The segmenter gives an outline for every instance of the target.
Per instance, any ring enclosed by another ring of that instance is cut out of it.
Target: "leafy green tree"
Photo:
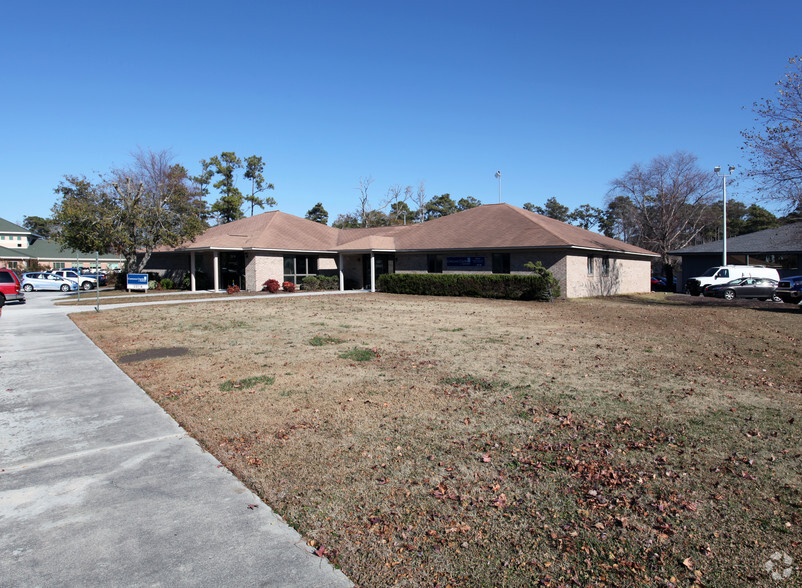
[[[802,221],[802,204],[794,210],[779,219],[781,224],[788,224]]]
[[[84,177],[66,175],[54,192],[60,196],[60,201],[55,204],[52,210],[53,218],[60,228],[53,236],[57,242],[82,252],[106,252],[114,250],[115,246],[112,232],[115,221],[119,224],[122,220],[122,213],[101,185],[97,187]]]
[[[233,152],[222,152],[220,156],[214,156],[209,159],[209,163],[213,170],[215,175],[221,178],[212,185],[221,192],[220,198],[212,205],[211,209],[221,224],[237,220],[244,217],[242,210],[244,198],[241,192],[236,186],[235,172],[242,167],[242,160]]]
[[[270,197],[261,198],[256,195],[264,191],[274,189],[274,184],[266,182],[263,173],[265,165],[261,156],[252,155],[252,156],[245,158],[245,170],[244,175],[245,179],[251,180],[251,194],[244,196],[244,200],[250,203],[251,207],[251,216],[253,215],[254,207],[258,206],[261,208],[277,206],[274,198]]]
[[[710,204],[707,216],[705,220],[705,226],[699,235],[699,240],[703,242],[715,241],[723,238],[723,201],[716,201]],[[727,228],[728,238],[735,237],[743,232],[744,217],[748,208],[744,203],[733,198],[728,200],[727,205]]]
[[[568,222],[570,219],[570,208],[559,203],[555,197],[551,197],[545,201],[544,207],[535,206],[527,210],[531,210],[539,214],[564,222]]]
[[[408,205],[405,201],[397,201],[391,204],[388,216],[390,224],[405,224],[408,222],[412,222],[414,218],[414,214]]]
[[[146,265],[154,249],[160,246],[174,246],[193,238],[207,228],[205,203],[199,192],[193,188],[186,169],[172,162],[172,156],[168,151],[154,152],[135,153],[133,167],[113,170],[94,185],[84,177],[67,176],[54,191],[61,197],[53,209],[53,217],[58,226],[57,241],[66,246],[85,252],[97,251],[102,252],[113,251],[125,256],[127,272],[138,272]]]
[[[323,206],[321,202],[318,202],[306,213],[305,218],[325,225],[328,221],[328,213]]]
[[[204,198],[209,195],[209,187],[211,183],[211,180],[214,175],[214,170],[211,169],[211,163],[203,158],[200,162],[202,170],[198,176],[194,176],[189,179],[197,186],[197,190],[201,197]]]
[[[477,207],[482,205],[481,201],[472,196],[468,196],[460,199],[457,203],[457,207],[458,211],[462,211]]]
[[[345,229],[348,228],[358,228],[362,226],[362,222],[358,213],[345,213],[339,215],[333,222],[331,226],[335,228]]]
[[[391,224],[388,215],[380,210],[372,209],[366,211],[363,217],[363,227],[370,227],[387,226]]]
[[[24,216],[23,226],[27,229],[38,236],[45,238],[50,238],[55,229],[54,224],[52,219],[48,219],[37,216]]]
[[[604,210],[600,225],[600,228],[604,235],[613,238],[630,243],[634,243],[636,239],[637,229],[634,219],[635,211],[635,207],[631,199],[626,196],[618,196],[611,199]]]
[[[789,59],[788,70],[784,77],[776,83],[778,94],[775,100],[769,99],[754,103],[753,110],[756,116],[755,120],[762,128],[742,131],[751,166],[748,175],[756,179],[759,184],[759,190],[766,198],[784,203],[790,211],[802,205],[802,57],[797,56]]]
[[[437,218],[455,213],[459,211],[457,205],[447,192],[441,195],[433,197],[425,206],[425,216],[426,220]]]
[[[571,223],[588,230],[592,230],[593,228],[602,224],[604,215],[604,210],[591,206],[587,204],[583,204],[572,211],[569,215],[569,219]]]
[[[742,234],[746,234],[768,229],[777,227],[781,225],[781,221],[772,213],[763,207],[756,204],[751,204],[747,209],[743,219]]]

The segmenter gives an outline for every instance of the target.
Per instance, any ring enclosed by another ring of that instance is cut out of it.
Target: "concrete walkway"
[[[192,439],[65,316],[81,308],[52,306],[53,294],[36,292],[27,294],[27,304],[6,304],[0,318],[0,586],[352,586],[351,582],[324,559],[316,557],[301,537]]]

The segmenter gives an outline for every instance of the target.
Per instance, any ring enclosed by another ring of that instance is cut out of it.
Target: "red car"
[[[18,301],[23,304],[25,300],[24,294],[21,291],[21,283],[15,272],[9,269],[0,268],[0,301],[4,304],[9,301]]]

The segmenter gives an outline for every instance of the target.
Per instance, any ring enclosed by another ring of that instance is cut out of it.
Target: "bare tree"
[[[636,227],[635,244],[659,253],[664,266],[664,271],[672,273],[668,252],[685,246],[692,242],[704,228],[708,207],[720,190],[720,179],[712,172],[704,171],[698,167],[696,156],[686,152],[679,151],[669,156],[662,155],[655,158],[645,167],[637,163],[621,177],[612,181],[608,196],[612,201],[621,196],[628,198],[633,208],[633,221]]]
[[[749,155],[751,166],[749,176],[754,177],[759,183],[759,190],[767,198],[785,203],[789,210],[802,208],[802,56],[789,59],[789,72],[777,83],[779,96],[774,100],[769,99],[753,105],[756,120],[763,128],[759,130],[754,129],[742,132]]]
[[[397,184],[388,188],[385,200],[380,208],[383,209],[388,206],[390,207],[388,215],[391,224],[397,224],[401,222],[406,222],[406,216],[410,211],[407,202],[412,198],[414,191],[412,186],[401,187]],[[405,218],[398,218],[401,214]]]
[[[359,180],[359,205],[358,212],[361,223],[363,227],[367,225],[367,219],[371,210],[368,193],[370,186],[374,181],[374,179],[371,175],[367,177],[361,177]]]
[[[410,197],[414,205],[414,211],[417,222],[424,222],[426,211],[426,205],[428,201],[426,194],[424,181],[420,181],[414,194],[415,195]]]

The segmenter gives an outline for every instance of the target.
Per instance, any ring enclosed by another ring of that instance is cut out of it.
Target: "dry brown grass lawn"
[[[359,585],[659,585],[739,585],[770,582],[764,563],[777,551],[802,564],[801,314],[795,307],[779,305],[694,305],[660,295],[536,303],[358,294],[122,309],[74,316],[76,322],[115,360],[148,350],[121,367],[194,436]],[[187,348],[173,357],[154,358],[153,349]],[[370,350],[365,361],[347,355],[354,350]]]

